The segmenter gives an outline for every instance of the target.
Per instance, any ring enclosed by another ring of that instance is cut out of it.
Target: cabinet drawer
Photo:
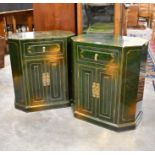
[[[78,54],[77,52],[78,58],[78,60],[81,61],[86,61],[100,63],[111,62],[115,62],[115,61],[117,58],[117,52],[109,50],[110,49],[91,48],[93,47],[89,48],[91,47],[87,48],[82,46],[79,46],[78,49]]]
[[[36,42],[28,42],[24,43],[24,56],[28,56],[43,55],[50,54],[48,55],[53,54],[63,54],[64,50],[64,42],[62,41],[52,41],[46,42],[38,41]]]

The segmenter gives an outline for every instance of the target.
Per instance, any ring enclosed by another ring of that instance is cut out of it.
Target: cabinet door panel
[[[86,114],[90,115],[94,115],[95,107],[95,100],[92,95],[92,85],[95,80],[95,69],[94,69],[91,67],[86,66],[82,65],[79,65],[79,69],[78,86],[78,111],[83,113]]]
[[[98,110],[98,114],[97,118],[98,117],[101,119],[111,121],[113,120],[113,109],[115,108],[113,108],[115,100],[115,93],[114,95],[115,89],[115,83],[114,78],[112,74],[111,75],[106,73],[105,70],[101,69],[100,68],[97,72],[98,81],[100,85],[100,97],[98,99],[98,108],[97,112]]]
[[[29,104],[32,105],[40,104],[40,102],[43,102],[44,98],[44,93],[45,95],[44,91],[42,79],[42,75],[44,71],[44,65],[43,61],[38,61],[32,62],[30,61],[26,63],[27,73],[27,84],[29,99]]]
[[[66,93],[65,95],[66,89],[66,73],[64,69],[64,60],[62,59],[60,59],[56,61],[52,60],[50,60],[46,62],[46,71],[49,73],[50,77],[50,84],[47,88],[46,86],[47,95],[46,100],[47,98],[48,102],[52,101],[56,101],[66,99]],[[54,102],[53,103],[54,105]]]

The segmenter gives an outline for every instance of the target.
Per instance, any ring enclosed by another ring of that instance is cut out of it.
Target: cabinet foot
[[[134,122],[125,123],[121,124],[115,124],[107,121],[101,120],[97,118],[90,116],[80,113],[77,111],[75,111],[74,114],[75,117],[79,119],[84,120],[91,123],[107,128],[118,132],[122,131],[131,130],[135,129],[138,125],[140,122],[142,118],[142,114],[143,114],[141,111]]]
[[[70,103],[68,102],[63,102],[60,104],[53,104],[45,105],[31,106],[25,106],[27,107],[17,104],[15,104],[15,108],[18,109],[19,109],[25,112],[32,112],[44,110],[48,110],[53,109],[66,107],[70,106]]]

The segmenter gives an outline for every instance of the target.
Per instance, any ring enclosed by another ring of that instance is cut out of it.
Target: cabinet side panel
[[[72,45],[72,56],[71,54],[72,58],[71,60],[72,66],[72,78],[73,76],[72,81],[72,92],[73,90],[72,94],[73,104],[75,104],[75,102],[77,99],[77,90],[76,89],[77,85],[76,80],[77,82],[77,74],[76,70],[77,68],[76,63],[77,55],[76,57],[77,50],[77,46],[76,42],[73,42]],[[75,106],[76,108],[76,105]]]
[[[21,62],[20,54],[19,43],[16,41],[10,41],[8,42],[9,46],[10,57],[12,72],[13,82],[14,86],[15,98],[15,103],[18,104],[24,104],[25,99],[24,98],[24,91],[23,76]]]
[[[74,93],[73,84],[73,58],[72,60],[73,54],[73,48],[72,50],[73,46],[72,43],[71,38],[68,38],[67,41],[67,64],[66,62],[68,70],[67,76],[68,74],[67,78],[68,76],[68,80],[66,80],[68,83],[68,90],[69,98],[72,103],[73,99],[73,95]]]
[[[141,59],[140,66],[139,82],[138,85],[137,101],[136,112],[136,116],[138,116],[139,112],[143,111],[142,110],[142,103],[144,91],[145,79],[146,68],[146,64],[148,49],[148,45],[146,45],[142,47]]]
[[[120,123],[126,123],[135,121],[136,110],[137,98],[138,87],[140,68],[141,50],[142,49],[133,47],[134,48],[128,48],[124,49],[123,67],[122,82],[121,100],[120,111]]]

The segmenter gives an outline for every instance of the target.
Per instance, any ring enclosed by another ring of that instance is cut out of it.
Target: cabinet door
[[[97,71],[97,75],[98,81],[97,79],[99,86],[100,90],[97,91],[99,91],[99,95],[97,99],[97,117],[103,120],[112,121],[113,121],[114,109],[114,105],[116,101],[115,102],[116,95],[115,97],[116,91],[116,82],[115,78],[113,74],[109,74],[106,69],[106,68],[103,67],[102,69],[98,69]]]
[[[84,65],[78,65],[78,72],[79,70],[78,77],[78,81],[74,81],[77,82],[77,87],[76,89],[78,90],[76,95],[77,97],[77,99],[76,104],[77,102],[76,109],[81,113],[83,113],[89,115],[93,115],[94,117],[95,105],[95,99],[92,95],[92,85],[95,80],[95,69],[93,67],[89,67]]]
[[[67,81],[67,77],[66,68],[64,64],[64,59],[62,58],[60,58],[56,60],[50,60],[46,61],[45,66],[45,73],[46,71],[48,75],[49,73],[50,83],[45,88],[46,92],[46,96],[45,97],[47,102],[48,102],[52,104],[56,104],[55,100],[56,101],[67,100],[68,98]]]
[[[44,72],[44,61],[38,60],[33,61],[35,60],[31,61],[27,61],[26,64],[26,68],[25,66],[26,73],[25,71],[26,75],[26,80],[25,78],[26,82],[27,92],[29,102],[28,100],[28,103],[29,105],[34,106],[40,104],[44,104],[44,88],[42,78],[42,76]]]
[[[50,60],[40,61],[42,60],[29,61],[26,63],[27,77],[26,82],[27,80],[27,87],[29,99],[28,103],[32,106],[44,104],[59,104],[55,101],[63,101],[68,99],[67,82],[66,71],[63,58],[55,60]]]

